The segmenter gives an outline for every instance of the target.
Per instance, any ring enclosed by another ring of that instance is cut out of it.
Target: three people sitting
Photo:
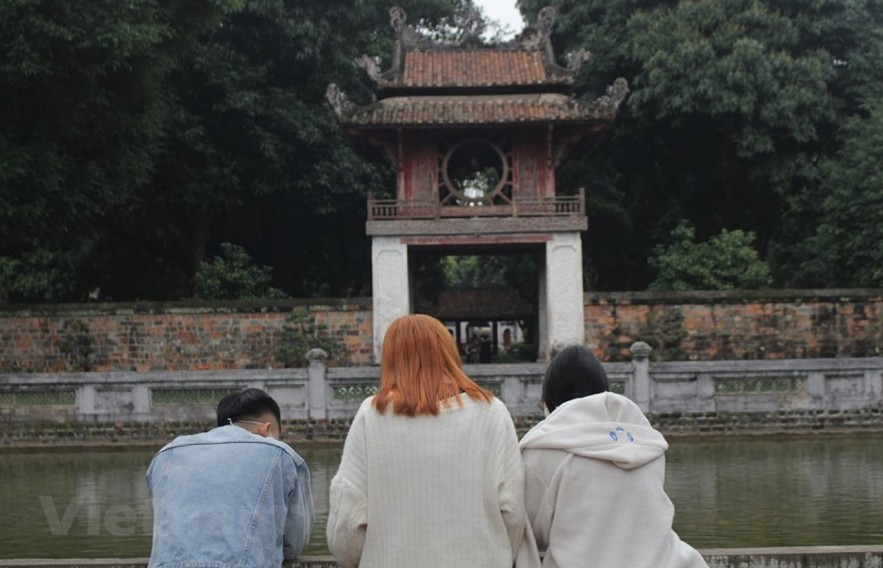
[[[442,323],[427,315],[408,315],[392,322],[383,343],[379,391],[363,402],[351,424],[338,471],[331,482],[327,537],[329,547],[340,567],[449,567],[550,568],[588,566],[600,568],[708,568],[700,553],[679,539],[672,527],[674,508],[664,490],[666,441],[631,400],[609,391],[609,382],[601,362],[584,346],[565,347],[549,364],[542,383],[542,403],[548,416],[518,441],[511,416],[503,403],[464,374],[456,343]],[[155,455],[147,473],[154,506],[153,548],[148,566],[278,566],[301,553],[314,524],[308,465],[281,439],[281,416],[278,404],[260,389],[246,389],[223,398],[217,408],[217,429],[176,439]]]

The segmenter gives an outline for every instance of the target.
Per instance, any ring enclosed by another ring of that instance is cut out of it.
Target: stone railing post
[[[308,418],[315,420],[325,420],[327,416],[327,399],[326,376],[327,367],[326,363],[328,356],[326,352],[319,348],[314,348],[307,352],[306,356],[309,362],[308,373],[308,388],[307,393],[308,405]]]
[[[509,408],[511,408],[520,402],[520,398],[522,391],[522,382],[518,377],[510,376],[505,376],[502,382],[500,390],[501,394],[500,398],[505,405]]]
[[[870,400],[879,399],[883,393],[883,370],[878,368],[867,372],[866,377],[866,392]]]
[[[633,359],[633,387],[634,401],[644,412],[648,412],[650,408],[650,390],[649,357],[653,350],[650,345],[641,341],[632,344],[630,348]]]
[[[151,413],[150,398],[150,391],[147,385],[143,384],[137,384],[132,387],[132,399],[135,413],[141,416],[147,416]]]
[[[83,384],[78,386],[76,394],[76,398],[77,412],[81,415],[94,415],[96,412],[96,390],[94,384]]]
[[[825,409],[828,405],[827,395],[828,391],[826,387],[826,379],[823,372],[809,372],[806,381],[806,389],[810,399],[812,406],[818,409]]]

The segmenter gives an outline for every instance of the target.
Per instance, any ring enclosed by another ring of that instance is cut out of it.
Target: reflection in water
[[[736,547],[871,544],[883,544],[883,438],[868,438],[858,432],[854,437],[837,439],[690,443],[674,441],[668,453],[666,488],[676,507],[675,528],[684,540],[697,547]],[[1,454],[0,464],[0,558],[75,557],[144,557],[150,553],[151,512],[144,474],[153,452],[134,451],[114,453]],[[328,511],[327,488],[340,460],[340,447],[300,450],[311,467],[317,526],[306,554],[328,554],[323,533]]]
[[[144,478],[144,469],[152,454],[122,452],[118,453],[84,453],[68,454],[0,455],[0,478],[4,479],[0,491],[0,558],[113,556],[115,552],[130,552],[134,555],[146,555],[150,545],[150,501]]]
[[[796,440],[674,444],[668,453],[666,488],[676,506],[675,528],[683,538],[698,547],[732,547],[871,544],[883,544],[883,439],[856,432],[855,437],[820,440]]]

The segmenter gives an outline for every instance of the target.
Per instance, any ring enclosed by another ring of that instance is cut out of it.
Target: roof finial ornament
[[[554,25],[556,16],[556,11],[554,7],[550,6],[546,6],[539,11],[536,27],[540,34],[544,37],[550,37],[552,29]]]
[[[481,35],[485,30],[486,27],[480,11],[477,7],[472,7],[465,12],[460,24],[460,26],[464,33],[461,45],[468,46],[479,46],[482,44]]]
[[[567,64],[567,70],[574,75],[578,73],[583,63],[589,62],[592,58],[592,54],[589,50],[583,49],[565,53],[565,60]]]
[[[330,83],[326,90],[326,98],[332,107],[337,116],[341,116],[350,114],[355,109],[355,105],[350,101],[349,101],[336,83]]]
[[[596,99],[596,104],[602,107],[609,108],[618,108],[629,93],[629,88],[627,80],[621,77],[620,77],[615,80],[613,84],[608,86],[605,95]]]
[[[390,18],[390,25],[397,34],[402,34],[407,17],[405,12],[400,6],[394,6],[389,10]]]
[[[381,77],[380,63],[377,57],[372,57],[366,54],[364,54],[355,61],[357,65],[365,69],[369,77],[373,82],[377,83],[380,81]]]

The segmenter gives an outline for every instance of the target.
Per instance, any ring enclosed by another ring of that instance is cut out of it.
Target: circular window
[[[492,203],[495,197],[503,188],[508,175],[508,165],[505,155],[499,147],[487,140],[468,140],[453,146],[445,155],[442,171],[444,184],[456,202],[463,204]]]

